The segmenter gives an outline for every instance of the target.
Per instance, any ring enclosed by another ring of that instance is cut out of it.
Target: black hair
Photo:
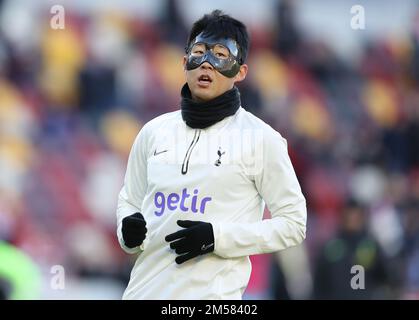
[[[224,13],[220,10],[214,10],[213,12],[205,15],[194,23],[190,32],[187,42],[186,51],[187,51],[191,42],[202,32],[207,36],[225,37],[234,39],[237,43],[239,47],[239,63],[243,64],[246,60],[249,48],[249,36],[245,25],[241,22]]]

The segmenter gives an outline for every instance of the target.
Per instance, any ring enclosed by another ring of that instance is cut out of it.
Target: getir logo
[[[159,210],[154,212],[156,216],[161,216],[165,212],[166,208],[171,211],[179,209],[184,212],[188,212],[189,210],[195,213],[199,212],[204,214],[207,203],[213,199],[210,197],[204,197],[199,201],[198,195],[198,191],[196,188],[193,192],[193,195],[189,194],[186,188],[184,188],[181,195],[177,193],[171,193],[166,197],[164,193],[160,192],[155,193],[154,200],[155,207]]]

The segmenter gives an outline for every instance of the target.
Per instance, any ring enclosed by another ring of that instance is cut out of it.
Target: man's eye
[[[227,56],[223,53],[218,52],[217,54],[216,52],[216,56],[221,58],[225,58]]]
[[[193,54],[202,54],[205,53],[201,50],[195,50],[194,49]]]

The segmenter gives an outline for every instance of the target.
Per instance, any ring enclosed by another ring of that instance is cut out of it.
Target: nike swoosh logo
[[[201,250],[201,251],[205,251],[213,246],[215,244],[211,243],[213,244],[206,245],[202,245]]]
[[[156,149],[154,152],[154,156],[155,156],[168,151],[169,150],[164,150],[159,152],[158,153]]]

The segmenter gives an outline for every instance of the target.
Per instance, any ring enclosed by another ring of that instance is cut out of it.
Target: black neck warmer
[[[191,93],[188,85],[186,83],[181,90],[181,111],[183,119],[189,127],[196,129],[204,129],[224,119],[224,118],[235,114],[241,104],[240,95],[238,88],[234,86],[232,89],[217,97],[209,101],[201,102],[192,101]]]

